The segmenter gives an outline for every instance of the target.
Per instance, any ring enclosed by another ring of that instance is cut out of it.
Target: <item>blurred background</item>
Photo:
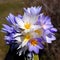
[[[38,6],[42,6],[42,11],[40,12],[42,12],[46,15],[50,16],[51,18],[52,23],[54,26],[55,27],[58,29],[58,33],[57,31],[56,36],[57,39],[56,40],[51,43],[53,44],[50,44],[46,45],[45,49],[45,53],[39,58],[42,60],[60,60],[60,0],[0,0],[0,60],[4,60],[4,57],[5,59],[7,52],[8,54],[9,46],[6,45],[4,39],[4,33],[1,32],[1,28],[3,27],[2,24],[7,24],[7,22],[5,18],[6,17],[7,17],[9,13],[13,13],[14,15],[18,15],[19,14],[23,15],[23,9],[24,7],[27,8],[25,7]]]

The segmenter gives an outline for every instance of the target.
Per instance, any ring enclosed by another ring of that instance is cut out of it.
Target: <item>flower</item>
[[[38,24],[45,30],[49,29],[49,30],[57,32],[57,29],[55,28],[53,28],[53,26],[51,22],[51,18],[47,16],[46,16],[42,13],[41,13],[36,24]]]
[[[24,8],[24,14],[22,17],[21,15],[15,16],[14,15],[10,13],[8,17],[6,17],[6,18],[9,23],[9,25],[3,24],[4,28],[2,28],[2,31],[6,33],[5,39],[7,44],[11,45],[10,44],[12,45],[12,44],[16,43],[18,47],[17,47],[19,55],[21,55],[22,53],[26,54],[25,53],[28,49],[29,53],[33,53],[33,52],[37,54],[39,53],[39,50],[44,48],[43,44],[44,42],[48,43],[52,43],[52,41],[56,40],[55,34],[53,33],[57,32],[57,31],[56,27],[55,29],[52,23],[51,22],[51,18],[47,16],[46,17],[43,13],[39,13],[41,12],[41,8],[43,7],[33,7],[29,8],[26,8],[28,9]],[[28,55],[31,56],[31,54]]]
[[[29,41],[33,38],[41,38],[43,35],[43,31],[40,27],[40,29],[32,30],[34,31],[30,32],[24,34],[22,44],[17,48],[19,49],[22,45],[22,47],[26,46]]]
[[[19,27],[19,28],[24,29],[24,31],[25,33],[30,32],[30,31],[38,28],[39,26],[38,25],[34,25],[37,20],[38,20],[38,16],[33,16],[35,17],[26,15],[26,13],[24,13],[24,15],[22,19],[18,17],[15,17],[17,23]]]
[[[37,54],[39,53],[39,49],[43,49],[43,44],[42,46],[41,41],[38,41],[41,39],[37,38],[33,38],[27,43],[29,44],[27,44],[30,52],[33,52]]]
[[[30,40],[30,38],[32,38],[31,35],[34,37],[35,36],[35,37],[38,36],[37,34],[42,35],[42,34],[39,34],[40,33],[43,31],[40,29],[40,26],[35,24],[38,19],[38,16],[41,9],[41,7],[38,7],[36,8],[36,7],[32,7],[27,9],[26,8],[24,8],[25,11],[22,19],[18,17],[15,17],[16,21],[19,27],[19,28],[24,29],[24,33],[27,33],[25,34],[26,35],[25,38],[23,39],[23,42],[22,42],[22,47],[25,46],[28,42]],[[26,37],[27,35],[29,38]],[[34,13],[32,11],[35,11]],[[36,33],[36,36],[35,36],[35,33]],[[38,30],[39,28],[40,30]],[[35,32],[35,33],[32,32]],[[38,13],[38,15],[37,14]],[[33,35],[34,35],[34,36]]]
[[[42,37],[46,40],[47,43],[51,43],[53,40],[57,40],[56,39],[54,35],[54,32],[57,32],[57,29],[52,26],[54,25],[52,25],[50,17],[46,16],[42,13],[41,15],[40,13],[40,15],[37,22],[36,23],[37,25],[41,25],[40,26],[44,31],[44,33]]]
[[[20,38],[21,34],[22,36],[21,29],[20,30],[18,26],[17,28],[17,24],[15,20],[15,16],[14,15],[10,13],[8,17],[6,17],[8,21],[10,24],[10,26],[5,24],[3,24],[4,28],[2,28],[2,31],[6,33],[5,39],[7,44],[18,43],[22,42],[21,41],[21,36]]]
[[[48,30],[47,29],[44,33],[43,37],[47,43],[52,43],[52,41],[56,40],[55,34],[51,32]]]
[[[17,30],[16,30],[11,26],[10,26],[3,24],[4,28],[2,28],[2,31],[6,33],[5,39],[7,44],[9,44],[21,42],[21,36],[20,38],[21,34],[22,33],[18,33]]]

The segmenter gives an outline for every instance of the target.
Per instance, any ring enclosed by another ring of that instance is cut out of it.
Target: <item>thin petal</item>
[[[50,28],[54,26],[52,25],[46,24],[48,25],[44,25],[42,26],[45,30]]]
[[[19,33],[17,33],[12,36],[14,37],[18,37],[22,34]]]
[[[29,40],[25,39],[24,40],[22,43],[22,47],[23,47],[27,44]]]
[[[14,15],[10,13],[8,17],[5,18],[11,23],[14,24],[16,24],[15,17]]]
[[[29,47],[29,51],[32,52],[34,48],[34,47],[30,45]]]
[[[37,55],[39,52],[39,48],[35,47],[34,46],[34,51]]]
[[[24,17],[19,14],[18,17],[21,19]]]
[[[24,23],[23,23],[22,19],[21,19],[17,17],[15,17],[16,21],[20,28],[23,28]]]
[[[4,28],[2,28],[3,31],[11,33],[13,32],[13,28],[5,24],[3,24]]]
[[[57,32],[57,29],[55,28],[51,28],[50,31],[53,32]]]
[[[21,38],[19,37],[13,38],[18,41],[17,42],[17,43],[21,42]]]
[[[56,40],[55,36],[52,35],[52,37],[50,39],[47,35],[46,38],[46,42],[49,43],[50,43],[54,40]]]

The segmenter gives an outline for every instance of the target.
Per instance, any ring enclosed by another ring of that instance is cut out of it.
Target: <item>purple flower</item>
[[[49,30],[57,32],[57,29],[53,27],[52,23],[51,22],[51,18],[47,16],[46,17],[43,13],[41,14],[40,15],[36,24],[38,24],[45,30],[49,29]]]
[[[28,9],[24,8],[24,14],[22,17],[21,15],[15,16],[14,15],[10,13],[8,17],[6,17],[6,18],[9,23],[9,25],[3,24],[3,26],[2,31],[6,33],[5,39],[7,44],[11,44],[15,43],[19,45],[17,49],[20,51],[18,51],[19,55],[20,55],[28,49],[30,53],[31,52],[32,53],[33,52],[37,54],[39,53],[39,49],[43,49],[44,47],[42,43],[42,42],[51,43],[52,43],[52,41],[56,40],[55,34],[53,33],[57,32],[57,31],[56,27],[55,29],[52,23],[51,22],[51,18],[47,16],[46,17],[43,13],[39,13],[41,12],[41,8],[43,7],[29,7],[31,8],[26,8]]]
[[[10,26],[3,24],[4,28],[2,28],[2,31],[6,33],[6,35],[4,39],[6,40],[6,44],[19,43],[21,42],[21,37],[20,39],[21,34],[19,30],[21,30],[12,26]]]
[[[38,40],[41,40],[37,38],[34,38],[30,39],[30,40],[27,45],[28,45],[28,48],[30,52],[33,52],[37,54],[39,53],[39,49],[43,49],[44,48],[40,41]]]
[[[37,24],[41,26],[41,27],[44,31],[44,33],[42,37],[44,38],[44,41],[45,39],[47,43],[51,43],[53,40],[57,40],[56,39],[54,35],[54,32],[57,32],[57,29],[52,26],[54,25],[52,25],[50,17],[46,16],[42,13],[41,15],[40,13],[40,15],[37,22],[35,23]]]
[[[55,34],[50,31],[51,30],[46,30],[44,33],[43,37],[45,41],[45,42],[50,43],[52,43],[52,41],[56,40]]]
[[[29,8],[26,8],[28,9],[24,8],[25,13],[29,15],[39,15],[40,12],[42,7],[33,7]]]

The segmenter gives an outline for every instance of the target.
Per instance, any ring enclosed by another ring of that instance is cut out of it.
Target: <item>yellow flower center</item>
[[[26,41],[29,41],[31,37],[31,36],[28,32],[24,37],[25,42]]]
[[[38,44],[37,40],[33,39],[30,40],[31,45],[36,46]]]
[[[41,36],[43,34],[43,30],[42,29],[39,29],[35,30],[35,32],[36,33]]]
[[[24,26],[26,29],[30,29],[31,25],[31,24],[27,22],[27,24],[26,22]]]
[[[25,39],[30,39],[30,34],[26,34],[25,37]]]

